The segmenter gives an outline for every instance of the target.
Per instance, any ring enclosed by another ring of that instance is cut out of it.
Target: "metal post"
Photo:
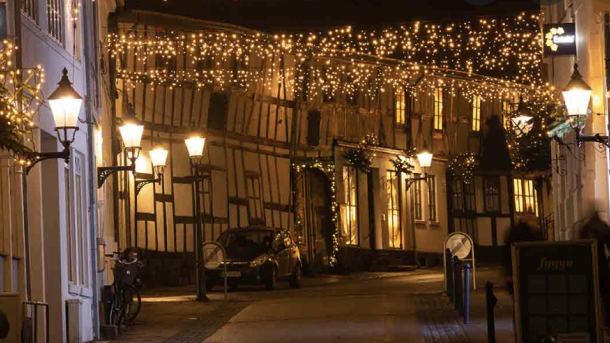
[[[451,303],[455,302],[454,301],[454,293],[453,295],[454,287],[454,281],[453,274],[454,274],[452,266],[452,257],[451,253],[449,249],[446,249],[445,264],[446,289],[446,293],[449,298]]]
[[[464,266],[464,302],[463,306],[464,320],[464,324],[468,324],[470,316],[470,274],[471,266],[467,261]]]
[[[462,282],[462,274],[461,261],[454,255],[454,271],[455,275],[454,276],[455,292],[454,297],[455,301],[454,302],[455,308],[461,316],[463,313],[463,305]]]
[[[494,294],[493,289],[493,284],[488,281],[485,287],[486,291],[486,305],[487,323],[488,339],[488,343],[495,343],[495,322],[494,309],[497,303],[497,299]]]
[[[195,213],[196,225],[196,263],[197,299],[199,301],[209,301],[206,293],[205,276],[203,262],[201,223],[200,191],[199,184],[199,168],[195,164],[194,169],[195,196],[196,215]]]

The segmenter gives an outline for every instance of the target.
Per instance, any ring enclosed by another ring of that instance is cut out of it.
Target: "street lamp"
[[[421,168],[424,173],[423,177],[415,177],[407,178],[406,183],[406,190],[408,190],[411,186],[413,184],[417,181],[428,181],[428,171],[432,164],[433,155],[428,148],[426,143],[424,141],[424,146],[421,152],[417,153],[417,158],[419,162]]]
[[[521,136],[522,134],[526,134],[531,130],[533,125],[531,122],[534,117],[530,107],[526,106],[524,102],[522,97],[520,97],[518,107],[516,111],[512,120],[513,125],[520,131],[516,136]]]
[[[589,109],[592,91],[591,87],[584,81],[578,70],[578,65],[574,64],[574,71],[571,79],[566,86],[563,92],[564,101],[566,106],[572,127],[576,135],[576,142],[578,146],[585,142],[591,142],[598,143],[607,147],[610,148],[608,137],[597,134],[593,136],[586,136],[581,134],[583,128],[586,122],[586,118],[591,112]]]
[[[124,146],[124,151],[130,161],[130,166],[98,167],[98,188],[101,188],[108,177],[114,173],[120,171],[130,171],[135,175],[136,160],[138,159],[141,149],[141,139],[143,132],[144,126],[137,118],[132,105],[128,105],[128,114],[123,117],[123,123],[119,128],[119,129]]]
[[[152,149],[149,153],[153,170],[153,179],[143,180],[139,180],[135,182],[136,192],[135,190],[136,198],[144,186],[153,183],[157,183],[161,184],[163,179],[164,172],[168,155],[168,150],[167,150],[161,146],[158,146]]]
[[[196,265],[197,301],[209,301],[206,292],[206,285],[205,268],[203,258],[203,237],[201,224],[202,220],[200,200],[200,182],[210,176],[206,175],[201,175],[200,171],[201,167],[205,143],[205,138],[197,131],[192,131],[185,140],[186,145],[191,163],[192,178],[191,179],[195,186],[195,212],[196,226]]]
[[[83,100],[81,96],[72,88],[72,84],[68,78],[68,72],[65,67],[62,71],[62,77],[55,91],[48,98],[56,128],[57,136],[63,147],[63,151],[59,152],[48,152],[42,153],[36,152],[32,163],[26,167],[26,174],[39,162],[50,159],[64,159],[68,164],[70,153],[70,145],[74,142],[76,133],[78,130],[78,120]]]

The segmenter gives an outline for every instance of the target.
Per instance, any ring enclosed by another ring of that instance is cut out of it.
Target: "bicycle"
[[[111,287],[112,295],[108,318],[109,324],[121,327],[125,324],[132,323],[139,314],[141,307],[141,296],[139,291],[134,287],[134,283],[139,277],[139,271],[144,265],[143,261],[139,258],[137,253],[127,249],[123,253],[117,252],[106,256],[114,259],[116,263],[113,269],[114,281]]]

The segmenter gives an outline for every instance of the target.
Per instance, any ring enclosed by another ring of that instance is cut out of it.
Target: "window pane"
[[[397,124],[402,125],[406,123],[406,114],[405,97],[405,93],[403,89],[399,87],[396,92],[396,120]]]
[[[481,97],[479,96],[475,96],[473,97],[472,108],[472,129],[475,133],[480,131],[481,123]]]
[[[342,228],[345,239],[346,237],[345,243],[349,245],[358,245],[358,228],[357,195],[357,173],[355,168],[350,166],[343,166],[343,183],[345,195],[345,210],[342,211],[341,216],[341,222],[344,227]]]
[[[386,171],[387,188],[386,191],[387,192],[388,216],[388,228],[389,246],[392,248],[402,248],[402,238],[399,211],[399,198],[398,175],[393,171]]]
[[[413,185],[414,199],[415,215],[415,219],[418,220],[423,220],[422,207],[422,198],[421,185],[421,181],[415,181]],[[415,178],[421,178],[420,174],[413,174],[414,179]]]
[[[434,99],[434,129],[437,130],[443,130],[443,91],[441,88],[437,88],[436,90],[435,88]]]

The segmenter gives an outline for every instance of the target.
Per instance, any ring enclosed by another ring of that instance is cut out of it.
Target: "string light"
[[[472,153],[464,153],[456,156],[449,161],[448,167],[451,171],[456,180],[461,180],[466,184],[470,184],[474,177],[474,171],[476,164],[476,156]]]
[[[318,159],[314,159],[300,164],[292,164],[292,168],[297,176],[305,170],[310,169],[319,170],[327,176],[331,186],[331,217],[334,227],[334,231],[332,235],[332,247],[329,256],[329,262],[331,267],[335,267],[338,261],[337,256],[339,249],[340,222],[339,217],[339,206],[336,197],[336,181],[335,164],[331,162]],[[297,225],[302,225],[301,220],[301,208],[297,205]],[[296,187],[293,185],[293,192],[296,192]],[[302,229],[300,229],[298,234],[302,235]]]
[[[26,137],[34,126],[33,118],[44,102],[41,91],[44,80],[44,70],[40,65],[35,68],[16,69],[12,61],[14,52],[18,48],[10,41],[4,40],[0,49],[0,149],[6,149],[14,158],[16,163],[26,166],[30,165],[33,152],[27,145],[25,141]]]
[[[374,98],[380,92],[400,86],[413,93],[431,93],[440,86],[450,94],[477,95],[483,98],[512,98],[515,92],[526,93],[526,100],[549,97],[551,86],[541,87],[542,39],[539,28],[540,14],[521,13],[517,16],[442,23],[415,23],[375,30],[356,30],[351,27],[338,28],[325,32],[302,34],[277,34],[222,32],[181,33],[159,30],[152,38],[143,33],[122,34],[111,33],[106,41],[110,56],[124,62],[118,77],[126,81],[128,87],[144,82],[173,88],[190,84],[199,89],[210,84],[248,88],[252,85],[274,86],[274,73],[281,69],[281,77],[287,90],[310,97],[321,93],[333,95],[340,92],[352,97],[357,93]],[[177,61],[187,61],[177,69]],[[283,60],[295,60],[293,66]]]

